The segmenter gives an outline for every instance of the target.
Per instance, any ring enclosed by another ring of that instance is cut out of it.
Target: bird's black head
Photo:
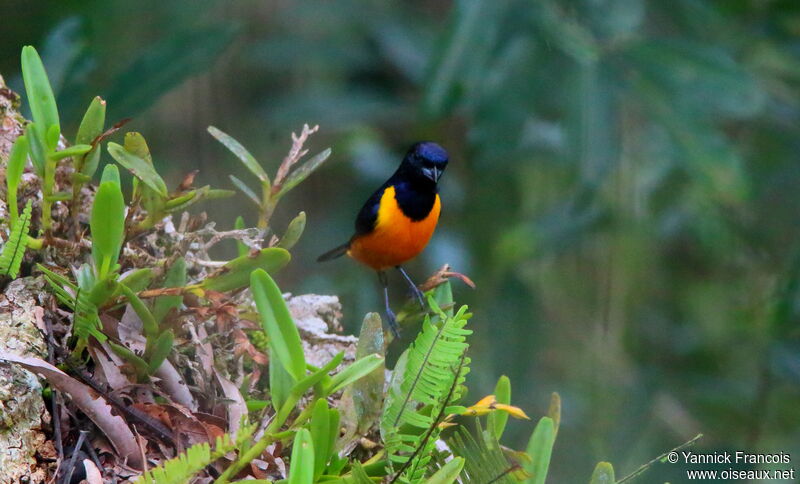
[[[448,153],[439,145],[433,142],[420,142],[411,146],[405,157],[401,166],[401,170],[417,178],[430,182],[437,183],[448,163],[449,159]]]

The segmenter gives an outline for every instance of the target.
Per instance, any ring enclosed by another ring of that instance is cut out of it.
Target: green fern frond
[[[398,465],[405,469],[400,480],[404,482],[418,482],[423,479],[431,457],[431,451],[438,436],[437,417],[450,400],[457,400],[460,396],[462,383],[468,371],[469,359],[464,356],[468,346],[465,337],[473,332],[464,328],[470,316],[464,306],[451,318],[440,310],[433,299],[429,299],[431,306],[438,315],[438,321],[432,322],[430,317],[425,318],[422,329],[414,343],[402,354],[395,368],[385,403],[381,423],[381,432],[391,467]]]
[[[0,274],[7,276],[13,279],[17,277],[21,266],[25,250],[28,244],[28,233],[30,222],[32,206],[30,199],[27,203],[23,212],[15,221],[11,228],[9,237],[0,255]]]
[[[447,441],[448,446],[455,456],[465,457],[465,465],[461,472],[460,479],[463,484],[512,484],[518,481],[513,477],[521,471],[518,466],[509,462],[495,436],[490,432],[481,428],[480,421],[476,418],[477,435],[475,436],[463,427],[458,428]]]
[[[196,444],[175,458],[164,462],[159,466],[150,470],[138,478],[134,483],[139,484],[184,484],[188,482],[199,472],[218,458],[236,449],[242,432],[235,443],[227,433],[217,438],[213,452],[208,443]]]

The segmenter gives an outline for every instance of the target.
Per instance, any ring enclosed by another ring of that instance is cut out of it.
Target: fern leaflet
[[[16,278],[19,273],[25,250],[28,244],[28,233],[30,222],[32,206],[30,199],[27,203],[23,212],[15,221],[11,228],[9,237],[0,255],[0,274],[10,277],[12,279]]]
[[[161,464],[157,467],[150,470],[138,478],[134,483],[139,484],[184,484],[188,482],[198,473],[217,459],[234,450],[243,448],[249,440],[255,429],[255,425],[241,426],[235,441],[231,439],[230,434],[225,434],[217,438],[213,452],[208,443],[202,443],[194,445],[178,456]]]

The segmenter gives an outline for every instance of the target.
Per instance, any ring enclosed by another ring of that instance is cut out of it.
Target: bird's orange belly
[[[393,187],[388,187],[382,197],[375,227],[372,232],[357,237],[352,240],[348,252],[351,257],[376,270],[381,270],[402,264],[418,255],[425,248],[431,237],[437,224],[440,212],[440,200],[437,194],[433,207],[427,217],[419,221],[415,221],[406,216],[397,204]]]

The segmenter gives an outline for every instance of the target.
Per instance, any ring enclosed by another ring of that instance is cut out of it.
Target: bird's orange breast
[[[394,187],[390,186],[385,189],[380,201],[375,227],[371,232],[355,237],[350,244],[348,255],[357,260],[377,270],[381,270],[402,264],[418,255],[424,249],[433,233],[437,224],[441,207],[440,199],[437,193],[432,209],[424,219],[415,221],[404,214],[397,201]]]

